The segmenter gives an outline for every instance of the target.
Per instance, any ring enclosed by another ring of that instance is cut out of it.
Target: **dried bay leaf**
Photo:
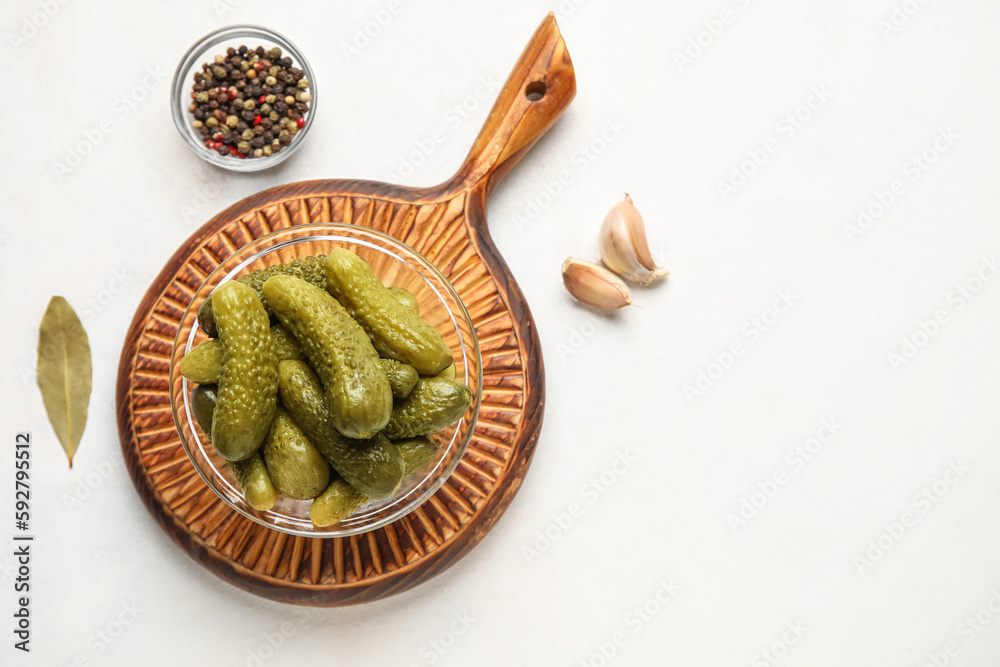
[[[77,315],[66,299],[60,296],[53,296],[40,323],[37,368],[37,381],[49,420],[68,457],[70,467],[85,427],[92,384],[92,361],[88,337]]]

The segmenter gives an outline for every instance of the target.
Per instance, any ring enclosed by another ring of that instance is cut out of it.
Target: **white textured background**
[[[496,190],[489,211],[492,233],[532,307],[544,349],[548,386],[544,427],[530,473],[508,512],[481,545],[448,572],[406,594],[357,608],[306,611],[252,597],[215,578],[180,551],[148,516],[123,468],[114,420],[114,379],[125,332],[143,293],[167,258],[203,221],[244,196],[273,185],[315,177],[359,177],[421,185],[443,181],[462,160],[519,51],[551,5],[543,1],[475,2],[389,1],[289,3],[230,0],[158,3],[6,0],[0,20],[0,52],[6,65],[2,114],[0,264],[4,283],[0,556],[2,665],[258,665],[375,665],[608,665],[995,666],[1000,658],[1000,450],[997,256],[1000,246],[999,8],[994,0],[849,0],[670,3],[565,0],[557,12],[577,73],[578,95],[561,120]],[[322,99],[316,126],[302,150],[280,168],[254,175],[231,175],[203,165],[179,139],[168,114],[169,77],[187,46],[214,27],[243,21],[264,24],[288,35],[313,61]],[[596,259],[596,234],[606,210],[627,189],[643,212],[654,252],[674,272],[663,284],[634,293],[642,308],[603,317],[575,304],[562,288],[558,267],[567,254]],[[71,472],[46,420],[32,375],[39,319],[51,294],[64,295],[86,319],[96,367],[89,424]],[[33,650],[28,657],[12,650],[11,518],[14,433],[33,433]],[[106,118],[113,128],[69,174],[55,167]],[[350,58],[344,51],[376,12],[392,19]],[[719,190],[753,153],[765,163],[730,193]],[[808,461],[795,452],[819,433],[827,440]],[[583,511],[564,529],[555,520],[575,502]],[[570,184],[553,198],[545,190],[565,169]],[[439,129],[429,155],[409,157]],[[108,644],[97,633],[117,632],[119,616],[129,624]],[[743,353],[729,361],[723,352],[738,342]],[[920,333],[939,310],[944,323]],[[859,207],[876,214],[859,227]]]

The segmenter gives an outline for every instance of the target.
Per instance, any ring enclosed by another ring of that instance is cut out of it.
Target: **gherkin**
[[[405,466],[405,474],[408,475],[416,470],[432,459],[438,451],[439,445],[429,437],[425,436],[409,438],[392,442],[397,448],[403,458]]]
[[[264,304],[267,314],[271,316],[272,310],[263,297],[262,288],[267,279],[275,275],[291,275],[322,288],[326,288],[325,266],[326,260],[326,255],[320,255],[301,258],[286,263],[264,268],[241,277],[235,280],[251,287]],[[212,300],[209,296],[199,308],[198,318],[199,326],[211,337],[217,337],[217,329],[212,308]]]
[[[309,512],[312,523],[319,527],[326,527],[336,525],[357,511],[371,499],[342,478],[337,477],[329,485],[311,504]]]
[[[270,477],[277,491],[288,497],[301,500],[314,498],[324,491],[330,481],[330,466],[286,411],[279,405],[268,436],[262,448],[263,459]]]
[[[471,390],[464,383],[438,376],[420,378],[415,387],[408,397],[396,402],[391,418],[381,434],[392,440],[422,436],[435,433],[459,420],[471,403]]]
[[[297,424],[320,453],[342,477],[361,492],[373,498],[386,498],[396,492],[404,473],[405,463],[398,449],[381,434],[365,439],[349,439],[340,433],[329,410],[320,381],[307,363],[300,361],[284,361],[279,364],[279,385],[283,404]]]
[[[221,374],[223,359],[222,341],[217,338],[204,342],[195,347],[182,358],[178,367],[180,372],[187,380],[199,384],[213,384],[217,383]],[[277,360],[297,360],[303,357],[301,348],[294,336],[279,324],[271,327],[271,335],[274,341]]]
[[[314,500],[310,507],[310,517],[315,526],[324,527],[335,525],[357,511],[371,499],[341,478],[334,478],[324,492]],[[403,440],[394,444],[403,458],[406,475],[412,473],[434,457],[438,450],[438,444],[426,437]]]
[[[204,342],[195,347],[182,357],[177,368],[184,378],[191,382],[203,385],[218,383],[223,363],[223,346],[221,340],[213,339]]]
[[[338,248],[330,252],[326,265],[327,289],[368,334],[375,349],[382,355],[412,366],[420,375],[435,375],[453,364],[453,357],[442,336],[410,307],[404,305],[384,286],[364,259],[346,249]]]
[[[212,431],[212,425],[217,396],[217,387],[213,384],[200,384],[192,390],[191,397],[191,405],[193,415],[205,434],[210,435]]]
[[[276,492],[262,458],[259,452],[255,452],[251,457],[240,461],[231,461],[229,464],[238,482],[246,500],[257,511],[266,511],[272,508],[276,500]],[[213,385],[203,384],[194,388],[191,395],[192,410],[198,423],[206,434],[211,433],[218,388]]]
[[[279,275],[271,277],[265,284],[264,292],[280,321],[295,336],[323,384],[332,420],[339,432],[349,438],[361,439],[370,438],[385,426],[392,412],[393,400],[390,383],[380,363],[378,355],[364,331],[351,317],[340,303],[324,290],[292,276]]]
[[[419,378],[419,376],[413,367],[396,361],[391,359],[381,358],[379,362],[389,381],[391,391],[394,398],[405,398],[411,393]]]
[[[391,295],[401,304],[411,309],[419,315],[419,302],[413,294],[404,288],[394,286],[390,286],[386,288]]]
[[[214,292],[213,299],[223,350],[223,365],[218,385],[217,402],[214,414],[211,437],[214,446],[219,455],[231,462],[248,458],[256,452],[269,431],[276,407],[278,384],[275,345],[270,330],[268,318],[260,301],[251,288],[238,282],[228,282]]]

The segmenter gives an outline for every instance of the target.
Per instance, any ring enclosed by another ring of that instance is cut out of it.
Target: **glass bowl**
[[[302,53],[285,37],[264,27],[249,25],[237,25],[223,28],[205,35],[187,51],[175,71],[171,87],[171,108],[174,124],[184,140],[198,156],[210,163],[225,169],[243,172],[253,172],[269,168],[287,159],[299,148],[312,125],[316,114],[318,98],[314,71]],[[308,110],[304,116],[305,124],[294,136],[290,144],[270,156],[242,159],[227,155],[223,156],[207,148],[201,136],[192,125],[193,117],[188,110],[191,100],[190,96],[194,73],[201,71],[202,63],[211,61],[216,54],[224,54],[228,47],[237,47],[242,44],[254,49],[258,45],[268,49],[275,46],[281,48],[283,55],[291,58],[294,66],[302,69],[309,82],[310,101]]]
[[[182,318],[170,359],[170,396],[173,415],[182,445],[195,468],[211,489],[234,510],[258,523],[288,534],[312,537],[342,537],[377,529],[405,516],[436,492],[456,468],[468,445],[478,416],[481,396],[481,358],[474,327],[461,299],[447,280],[427,259],[405,244],[382,233],[367,228],[337,223],[318,223],[288,227],[257,239],[224,260],[200,285]],[[416,296],[422,317],[441,334],[455,358],[456,378],[471,387],[472,403],[459,422],[432,437],[441,444],[436,457],[405,478],[398,493],[388,499],[371,501],[353,515],[333,527],[315,527],[309,517],[310,500],[296,500],[279,495],[273,509],[260,513],[246,502],[229,465],[215,451],[208,436],[203,432],[192,413],[191,392],[196,385],[182,377],[177,367],[182,356],[209,337],[196,325],[199,306],[219,285],[259,269],[313,255],[326,254],[335,247],[346,247],[368,261],[385,285],[403,287]]]

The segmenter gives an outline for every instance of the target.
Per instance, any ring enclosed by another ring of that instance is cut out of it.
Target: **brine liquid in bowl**
[[[171,358],[170,383],[173,415],[183,447],[202,478],[227,504],[252,520],[289,534],[316,537],[347,536],[379,528],[407,514],[428,499],[454,471],[467,447],[476,423],[481,395],[481,360],[474,328],[460,297],[440,272],[412,248],[384,234],[359,226],[331,223],[320,223],[296,226],[270,233],[229,255],[194,291],[193,299],[182,317]],[[209,338],[197,325],[198,308],[217,286],[257,270],[309,256],[325,255],[337,247],[348,249],[367,261],[384,285],[402,287],[416,296],[421,316],[440,333],[455,359],[456,379],[470,386],[473,402],[460,421],[431,437],[440,444],[436,457],[413,473],[404,477],[400,490],[389,499],[373,500],[338,525],[322,528],[313,525],[309,517],[310,500],[296,500],[280,495],[271,511],[259,512],[248,505],[229,465],[216,453],[209,438],[192,415],[191,393],[196,385],[184,379],[176,367],[186,353]]]

